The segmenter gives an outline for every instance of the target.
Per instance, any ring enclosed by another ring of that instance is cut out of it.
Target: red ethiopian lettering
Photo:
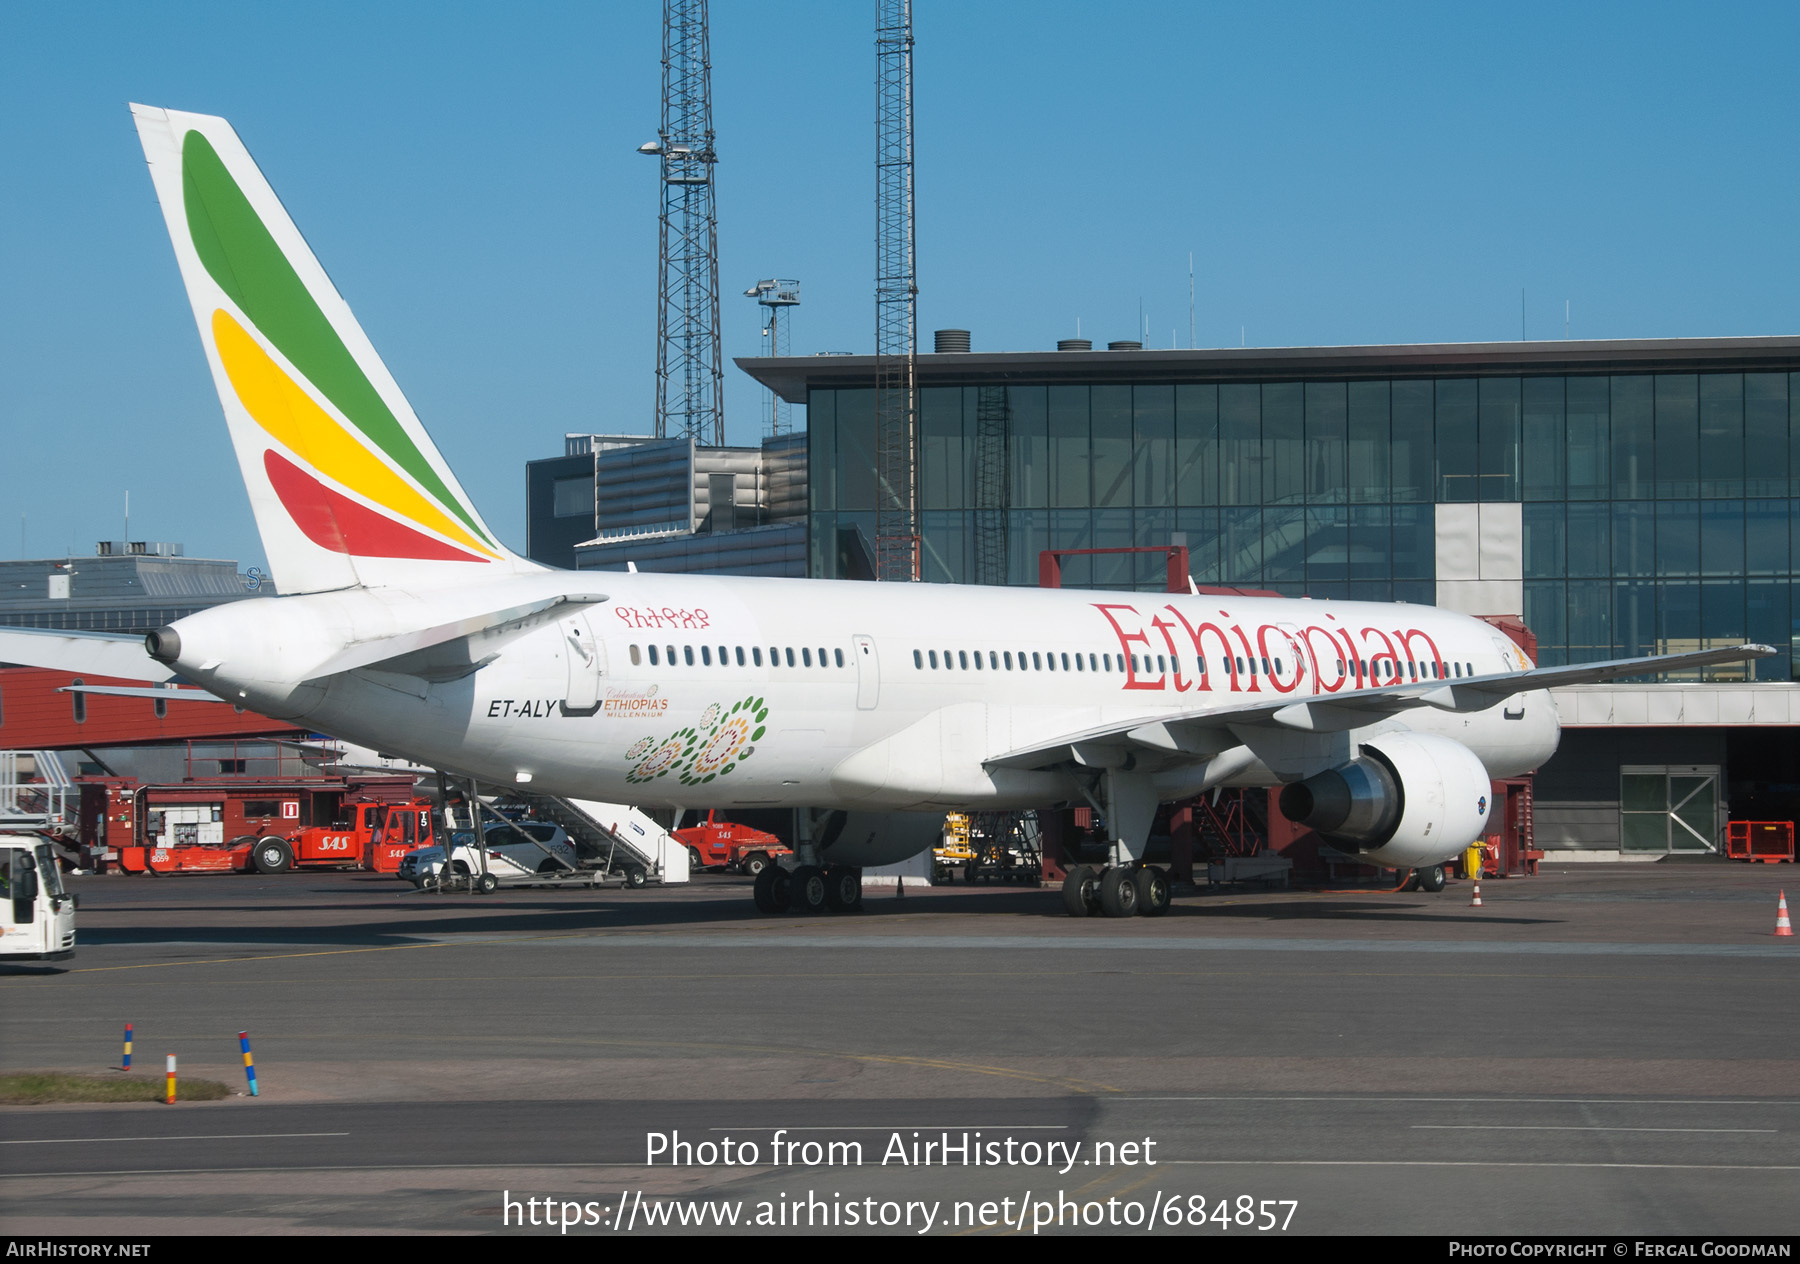
[[[1132,605],[1107,603],[1093,603],[1108,621],[1117,635],[1124,654],[1127,676],[1127,681],[1122,688],[1129,690],[1161,691],[1167,689],[1163,677],[1159,675],[1155,681],[1141,681],[1137,678],[1131,646],[1134,642],[1143,645],[1148,659],[1149,639],[1144,631],[1126,632],[1110,611],[1117,610],[1128,610],[1135,616],[1139,614]]]

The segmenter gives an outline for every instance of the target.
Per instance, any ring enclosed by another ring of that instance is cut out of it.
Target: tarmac
[[[0,967],[0,1067],[117,1073],[123,1024],[134,1023],[136,1064],[154,1076],[173,1052],[183,1073],[244,1085],[236,1033],[251,1032],[261,1093],[208,1104],[0,1108],[0,1227],[10,1234],[562,1232],[523,1200],[549,1197],[575,1233],[681,1232],[679,1216],[739,1217],[704,1232],[786,1232],[822,1232],[985,1233],[1793,1235],[1800,1227],[1800,1062],[1795,1046],[1800,940],[1773,937],[1777,895],[1792,867],[1673,862],[1546,868],[1539,877],[1484,881],[1479,909],[1459,881],[1440,894],[1222,888],[1179,897],[1163,919],[1069,919],[1055,890],[968,885],[870,894],[857,915],[766,918],[753,911],[747,880],[711,875],[669,890],[504,890],[491,896],[419,894],[391,878],[361,874],[80,877],[79,953],[63,964]],[[651,1147],[677,1134],[691,1145],[733,1139],[733,1154],[658,1159]]]

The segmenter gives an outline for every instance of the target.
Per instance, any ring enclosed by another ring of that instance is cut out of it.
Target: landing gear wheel
[[[491,873],[487,873],[479,876],[475,884],[475,889],[482,894],[491,894],[498,890],[500,883],[498,877]]]
[[[267,875],[279,874],[288,871],[292,864],[292,852],[286,841],[278,838],[269,837],[261,840],[253,851],[253,862],[258,872]]]
[[[1083,917],[1091,916],[1099,907],[1098,881],[1093,870],[1089,866],[1079,865],[1068,870],[1062,888],[1062,896],[1065,910],[1070,916]]]
[[[1100,880],[1100,904],[1102,912],[1109,917],[1119,918],[1132,916],[1137,912],[1138,900],[1138,890],[1134,868],[1129,866],[1116,866],[1106,870]]]
[[[1415,872],[1418,889],[1425,892],[1436,893],[1445,889],[1447,876],[1445,868],[1441,863],[1416,870]]]
[[[741,859],[738,864],[739,872],[758,879],[770,866],[769,856],[761,852],[753,852]]]
[[[759,911],[770,914],[784,914],[789,908],[789,874],[778,866],[770,865],[761,869],[756,875],[753,890],[755,903]]]
[[[860,908],[862,899],[861,869],[853,866],[831,866],[825,870],[825,891],[826,905],[831,912],[838,913],[853,911]]]
[[[1411,870],[1397,888],[1401,892],[1409,892],[1419,889],[1420,883],[1420,875],[1418,870]]]
[[[802,865],[793,870],[788,885],[789,905],[792,911],[804,914],[815,914],[825,910],[827,898],[827,885],[825,871],[818,866]]]
[[[644,888],[648,882],[648,873],[642,868],[633,866],[625,871],[625,885],[631,888]]]
[[[1138,911],[1143,916],[1154,917],[1163,915],[1169,909],[1171,894],[1170,885],[1165,872],[1154,866],[1145,866],[1138,869],[1134,878]]]

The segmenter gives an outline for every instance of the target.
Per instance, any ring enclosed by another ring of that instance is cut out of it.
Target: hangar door
[[[1699,852],[1719,850],[1720,767],[1714,766],[1626,766],[1620,769],[1621,850],[1635,852]]]

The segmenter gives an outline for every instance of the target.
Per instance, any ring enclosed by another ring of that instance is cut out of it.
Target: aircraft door
[[[599,707],[599,690],[606,673],[606,660],[604,646],[594,634],[588,616],[584,613],[573,616],[561,625],[564,639],[563,649],[567,667],[567,681],[565,697],[561,705],[563,715],[594,715]]]
[[[879,674],[879,659],[873,639],[869,635],[857,634],[852,637],[856,662],[858,690],[857,697],[857,707],[861,710],[874,710],[878,704],[880,683]]]

